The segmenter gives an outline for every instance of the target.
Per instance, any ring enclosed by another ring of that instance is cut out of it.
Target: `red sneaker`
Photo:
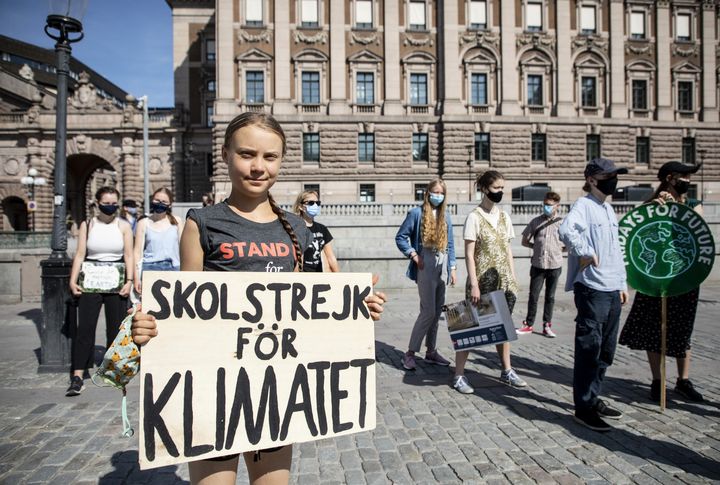
[[[524,335],[531,334],[533,333],[533,329],[532,325],[528,325],[526,321],[523,321],[521,328],[515,330],[518,335]]]

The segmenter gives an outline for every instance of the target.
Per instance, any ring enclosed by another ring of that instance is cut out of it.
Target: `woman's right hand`
[[[146,314],[141,312],[141,307],[138,307],[138,310],[133,317],[132,324],[132,336],[135,343],[140,346],[144,345],[158,334],[156,320],[152,315]]]
[[[481,294],[478,285],[471,285],[470,299],[473,304],[477,304],[479,303]]]
[[[417,265],[419,270],[423,270],[424,266],[424,262],[422,257],[418,254],[415,254],[415,256],[413,256],[413,260],[416,264]]]
[[[80,287],[76,282],[72,281],[69,284],[70,290],[73,296],[78,297],[82,294],[82,291]]]

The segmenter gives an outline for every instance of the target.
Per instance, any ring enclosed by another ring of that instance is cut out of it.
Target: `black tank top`
[[[292,272],[297,260],[292,241],[279,220],[263,223],[254,222],[244,218],[233,211],[225,202],[200,209],[191,209],[186,217],[195,221],[199,228],[200,242],[204,253],[203,270],[210,271]],[[284,210],[284,215],[292,227],[303,252],[312,244],[312,235],[301,218]]]

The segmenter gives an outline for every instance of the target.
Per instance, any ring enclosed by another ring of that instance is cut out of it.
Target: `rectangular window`
[[[303,162],[319,162],[320,156],[320,142],[319,133],[303,133]]]
[[[532,134],[531,143],[531,161],[539,161],[546,162],[546,135],[541,133],[539,134]]]
[[[372,0],[355,0],[355,24],[356,28],[365,29],[369,29],[373,27],[373,21]]]
[[[375,184],[360,184],[360,202],[375,202]]]
[[[691,14],[677,14],[676,17],[675,28],[676,26],[676,41],[691,41]]]
[[[597,30],[596,21],[596,8],[593,6],[581,6],[581,33],[586,35],[595,34]]]
[[[370,105],[374,104],[374,73],[368,72],[357,72],[356,89],[356,104]]]
[[[315,191],[318,195],[319,196],[321,195],[320,188],[320,184],[316,184],[312,183],[310,184],[304,184],[303,187],[303,191]]]
[[[474,73],[471,77],[471,101],[472,105],[487,105],[487,75],[485,74]]]
[[[423,162],[429,160],[428,149],[428,134],[424,133],[414,133],[412,136],[412,162]]]
[[[205,57],[206,61],[210,62],[214,62],[216,58],[215,41],[214,39],[207,39],[205,42]]]
[[[594,159],[600,157],[601,149],[600,139],[600,135],[588,134],[586,137],[586,161],[589,162]]]
[[[543,26],[542,3],[536,3],[528,2],[525,9],[526,19],[526,31],[542,31]]]
[[[320,74],[317,72],[302,72],[302,104],[320,104]]]
[[[581,88],[581,105],[584,107],[594,108],[597,107],[596,90],[596,77],[582,77],[581,80],[582,85]]]
[[[689,81],[678,81],[678,103],[677,107],[679,111],[686,112],[690,112],[694,111],[693,98],[693,82]]]
[[[207,91],[213,93],[216,91],[216,84],[215,80],[209,80],[207,83],[206,88],[207,86]]]
[[[647,102],[647,80],[632,80],[632,108],[635,110],[647,110],[648,103]]]
[[[527,75],[527,102],[528,106],[543,106],[543,97],[542,82],[543,78],[542,75]]]
[[[424,196],[426,188],[426,184],[415,184],[414,187],[414,200],[417,202],[421,202],[424,200]]]
[[[260,104],[264,103],[264,73],[261,71],[246,71],[246,98],[248,104]]]
[[[639,11],[633,11],[630,15],[630,39],[646,39],[645,18],[645,12]]]
[[[263,22],[263,17],[262,6],[263,0],[246,0],[245,20],[245,24],[249,26],[262,26]]]
[[[636,164],[649,164],[650,158],[650,137],[636,137]]]
[[[319,24],[318,19],[318,0],[301,0],[301,27],[318,27]]]
[[[205,121],[207,127],[213,127],[214,101],[210,101],[206,103],[206,117]]]
[[[474,138],[474,159],[477,161],[490,161],[490,134],[485,132],[480,133],[475,133]]]
[[[428,105],[427,92],[427,74],[421,73],[412,73],[410,77],[410,105]]]
[[[409,8],[408,17],[409,21],[408,24],[410,30],[427,30],[426,15],[426,6],[424,1],[410,1],[408,6]]]
[[[374,162],[375,158],[375,139],[373,133],[359,133],[358,136],[358,160],[361,162]]]
[[[213,154],[211,153],[207,153],[205,154],[206,176],[210,178],[214,175],[214,165]]]
[[[484,30],[487,26],[487,10],[486,1],[481,1],[471,0],[469,6],[469,11],[470,29],[479,29]]]
[[[695,138],[689,137],[684,137],[682,140],[682,163],[686,164],[695,165],[696,161],[696,153]]]

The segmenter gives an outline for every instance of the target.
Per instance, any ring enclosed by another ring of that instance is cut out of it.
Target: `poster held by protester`
[[[148,271],[143,274],[143,311],[156,317],[158,333],[142,350],[140,414],[140,467],[144,469],[274,447],[374,429],[376,421],[374,326],[364,300],[372,291],[371,274],[333,273],[268,273],[156,272]]]
[[[450,337],[455,351],[462,351],[492,344],[499,344],[518,339],[514,328],[503,290],[498,290],[481,295],[480,302],[476,305],[472,304],[470,300],[464,300],[452,304],[448,304],[443,307]]]

